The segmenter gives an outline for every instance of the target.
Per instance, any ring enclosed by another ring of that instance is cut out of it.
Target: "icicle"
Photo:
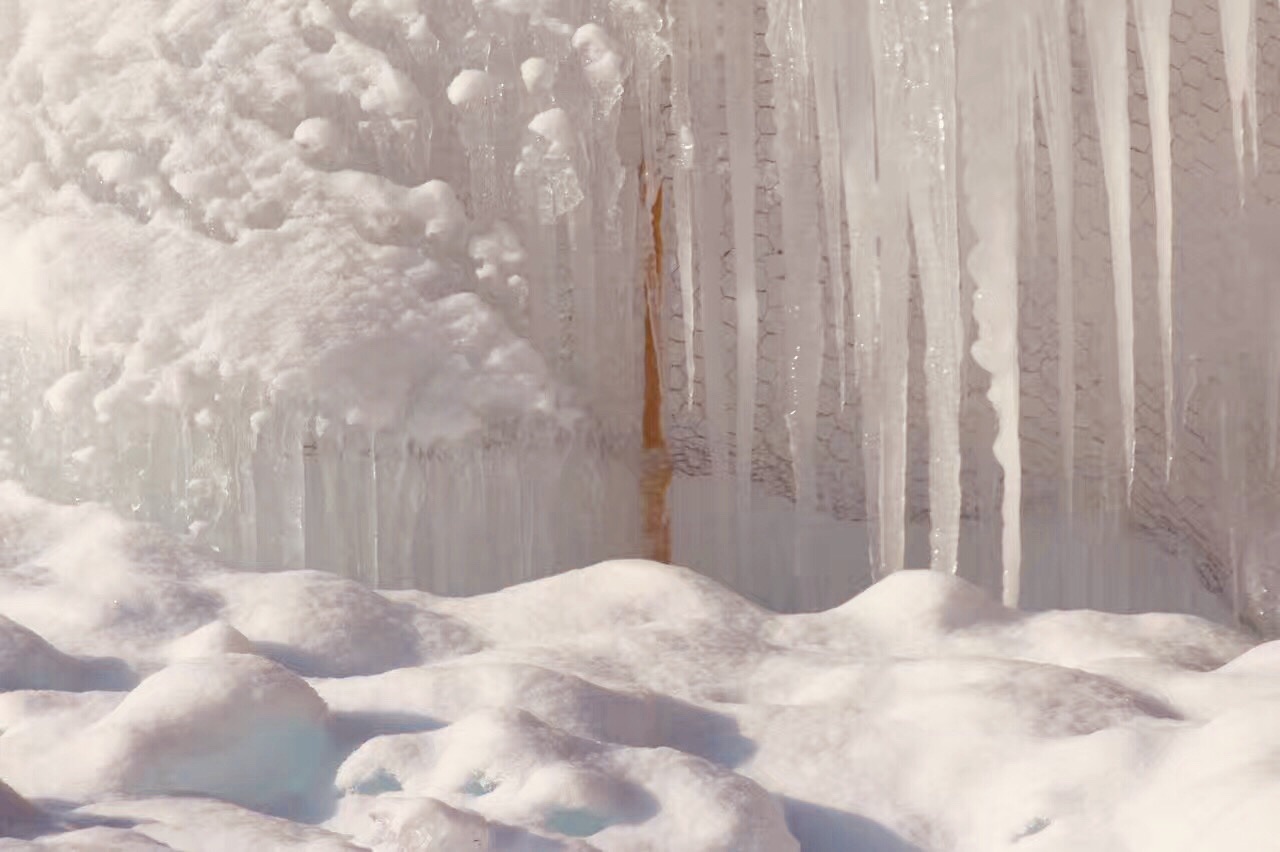
[[[997,2],[969,8],[962,22],[961,97],[964,125],[964,188],[967,212],[977,238],[966,263],[975,281],[974,312],[979,334],[971,349],[975,361],[992,376],[988,396],[999,420],[994,451],[1005,477],[1002,507],[1002,557],[1005,605],[1017,606],[1020,594],[1021,556],[1020,504],[1021,500],[1021,462],[1019,438],[1020,382],[1017,333],[1018,313],[1018,222],[1017,152],[1019,104],[1016,79],[1018,50],[1015,38],[1022,32],[1015,19],[1019,12]]]
[[[1172,250],[1173,228],[1172,171],[1172,140],[1169,110],[1170,38],[1171,0],[1134,0],[1146,83],[1153,162],[1153,177],[1157,218],[1158,294],[1164,387],[1165,443],[1165,479],[1170,478],[1174,452],[1172,301]]]
[[[755,212],[756,178],[754,98],[749,95],[754,91],[754,16],[725,4],[722,8],[725,34],[726,110],[730,171],[730,187],[733,223],[733,245],[736,285],[737,374],[735,463],[740,559],[745,558],[751,513],[751,486],[758,355],[758,302],[755,261]]]
[[[1245,112],[1249,119],[1248,140],[1253,152],[1255,172],[1257,167],[1258,148],[1257,142],[1256,77],[1256,40],[1255,32],[1256,0],[1218,0],[1225,59],[1228,90],[1232,108],[1233,134],[1240,190],[1240,199],[1242,206],[1244,201],[1245,158],[1246,144]]]
[[[600,309],[600,293],[606,290],[597,261],[597,246],[595,236],[595,200],[589,192],[576,208],[566,216],[568,241],[568,266],[571,278],[572,302],[572,337],[575,348],[574,364],[582,382],[596,400],[601,400],[610,380],[601,356]],[[608,341],[616,346],[618,341]]]
[[[804,562],[802,548],[807,544],[805,528],[814,514],[817,502],[815,457],[818,398],[822,366],[823,344],[822,292],[818,284],[818,264],[821,253],[817,217],[817,188],[813,185],[814,139],[808,120],[814,97],[803,25],[801,0],[769,0],[769,25],[767,39],[773,57],[775,112],[778,126],[776,152],[779,165],[779,188],[782,201],[784,255],[787,261],[784,342],[786,413],[795,482],[798,524],[797,545],[798,562]]]
[[[1277,465],[1277,452],[1280,439],[1280,343],[1273,335],[1268,342],[1268,357],[1266,377],[1266,408],[1268,463],[1268,473],[1274,475]],[[1272,317],[1273,329],[1280,318],[1277,310],[1280,306],[1273,297],[1270,313]]]
[[[695,145],[690,98],[691,75],[690,62],[693,41],[691,0],[673,0],[669,8],[672,44],[672,85],[671,98],[678,149],[673,179],[675,216],[677,233],[677,257],[683,318],[685,364],[686,404],[692,407],[695,387],[695,285],[693,263],[693,227],[692,214],[694,149]]]
[[[711,145],[700,145],[695,152],[695,240],[698,247],[697,286],[702,312],[702,350],[705,369],[702,384],[704,395],[711,473],[715,488],[714,539],[718,564],[736,564],[729,532],[734,503],[728,467],[730,421],[723,319],[723,302],[720,240],[724,231],[724,190],[717,168],[716,148]],[[720,130],[713,122],[723,93],[714,74],[704,73],[695,80],[691,89],[695,133],[700,139],[714,138]],[[696,56],[715,57],[718,37],[716,0],[700,0],[693,8]]]
[[[1020,166],[1019,180],[1022,194],[1019,220],[1022,224],[1023,240],[1031,257],[1037,257],[1039,253],[1039,226],[1037,189],[1038,175],[1038,141],[1036,133],[1036,89],[1034,83],[1034,63],[1036,55],[1029,29],[1022,33],[1019,45],[1022,52],[1019,67],[1031,70],[1032,85],[1019,87],[1019,127],[1018,158]],[[1027,25],[1032,25],[1029,19]]]
[[[905,80],[910,162],[908,180],[909,206],[918,260],[927,342],[925,361],[930,454],[929,481],[931,527],[931,568],[956,573],[961,507],[959,419],[961,367],[964,331],[960,308],[958,229],[956,217],[955,56],[951,0],[928,0],[924,2],[904,4],[903,41],[909,53]]]
[[[1082,0],[1093,81],[1094,97],[1102,147],[1104,178],[1108,194],[1117,336],[1119,385],[1125,464],[1126,494],[1131,492],[1134,476],[1135,442],[1134,335],[1131,250],[1130,135],[1126,35],[1127,9],[1125,3],[1112,0]]]
[[[841,49],[837,53],[837,86],[840,116],[843,191],[850,252],[849,263],[854,339],[854,374],[859,393],[858,411],[865,484],[865,500],[870,564],[878,569],[882,566],[879,530],[880,516],[879,507],[881,459],[880,447],[879,326],[880,300],[880,276],[874,219],[876,184],[876,136],[873,55],[879,50],[878,35],[872,31],[869,0],[857,0],[833,18],[833,28],[838,32]]]
[[[368,454],[369,470],[369,493],[368,510],[370,514],[368,519],[371,542],[369,557],[372,573],[369,581],[376,588],[381,587],[383,581],[380,554],[379,481],[378,468],[377,433],[372,431],[369,435],[369,450]]]
[[[1036,37],[1033,42],[1035,81],[1047,143],[1053,188],[1056,233],[1059,418],[1061,457],[1062,501],[1067,523],[1071,525],[1073,502],[1076,388],[1075,365],[1073,227],[1074,223],[1074,143],[1071,78],[1070,39],[1066,0],[1049,0],[1040,7],[1034,23]]]
[[[841,143],[837,96],[836,52],[840,49],[834,28],[822,7],[811,3],[805,8],[810,14],[806,26],[813,62],[813,76],[819,140],[819,159],[823,216],[826,238],[829,283],[831,287],[835,342],[837,355],[839,398],[842,412],[847,401],[846,356],[846,290],[844,274],[843,231],[841,224]]]
[[[876,320],[879,343],[877,357],[879,387],[877,400],[879,465],[877,496],[879,524],[879,568],[881,575],[904,568],[905,550],[905,483],[907,450],[906,429],[908,381],[909,269],[906,167],[901,128],[905,127],[905,107],[902,81],[906,76],[903,36],[892,0],[875,0],[877,5],[870,30],[879,40],[875,47],[875,106],[877,141],[880,156],[877,204],[879,219],[880,279]]]

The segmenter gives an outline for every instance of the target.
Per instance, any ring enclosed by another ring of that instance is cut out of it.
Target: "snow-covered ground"
[[[378,849],[981,850],[1259,850],[1275,848],[1280,830],[1280,642],[1258,645],[1224,627],[1186,616],[1010,611],[962,581],[927,571],[897,574],[836,609],[811,615],[775,615],[684,569],[637,561],[610,562],[475,598],[444,598],[414,591],[382,592],[317,572],[245,573],[217,563],[156,528],[127,522],[101,507],[52,505],[8,483],[0,487],[0,775],[0,848],[127,849]]]

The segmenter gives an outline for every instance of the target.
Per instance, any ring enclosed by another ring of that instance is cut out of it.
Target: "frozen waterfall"
[[[102,500],[252,564],[320,567],[386,586],[470,593],[616,556],[669,555],[782,609],[830,607],[888,571],[928,567],[978,580],[1021,606],[1184,610],[1280,630],[1280,300],[1272,279],[1280,264],[1280,124],[1268,110],[1280,78],[1280,8],[1247,0],[320,0],[261,0],[212,13],[202,0],[1,0],[0,80],[0,473],[61,501]]]

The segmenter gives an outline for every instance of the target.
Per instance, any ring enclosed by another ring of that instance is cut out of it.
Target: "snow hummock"
[[[937,572],[899,572],[829,612],[778,616],[685,569],[639,561],[607,562],[474,598],[445,598],[418,591],[372,591],[354,582],[311,571],[246,573],[216,562],[152,527],[128,522],[93,504],[58,506],[0,484],[0,827],[25,848],[202,849],[406,849],[959,850],[1172,848],[1189,836],[1221,849],[1261,849],[1280,827],[1272,802],[1280,792],[1280,650],[1193,616],[1011,611],[965,581]]]

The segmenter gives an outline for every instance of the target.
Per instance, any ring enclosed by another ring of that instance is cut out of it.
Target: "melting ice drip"
[[[590,0],[266,2],[231,10],[180,0],[156,18],[138,1],[107,12],[87,2],[9,3],[16,26],[0,34],[0,236],[8,472],[64,499],[105,498],[254,562],[349,571],[379,584],[471,591],[614,555],[645,553],[641,425],[646,381],[665,391],[668,452],[677,472],[712,483],[710,501],[672,521],[675,538],[706,521],[709,563],[745,566],[769,500],[793,501],[794,567],[812,600],[775,595],[776,606],[833,604],[847,586],[833,575],[879,575],[907,567],[914,523],[927,516],[930,567],[986,579],[1012,604],[1080,603],[1022,565],[1085,529],[1146,528],[1257,624],[1275,614],[1269,523],[1280,507],[1274,476],[1280,417],[1279,303],[1266,285],[1275,201],[1259,130],[1257,41],[1277,12],[1238,0],[806,0]],[[824,552],[819,516],[864,529],[868,553]],[[1142,590],[1105,588],[1092,605],[1152,605]],[[1032,518],[1054,517],[1052,543],[1021,535]],[[653,328],[661,369],[644,372],[645,327]],[[655,268],[669,287],[644,286]]]

